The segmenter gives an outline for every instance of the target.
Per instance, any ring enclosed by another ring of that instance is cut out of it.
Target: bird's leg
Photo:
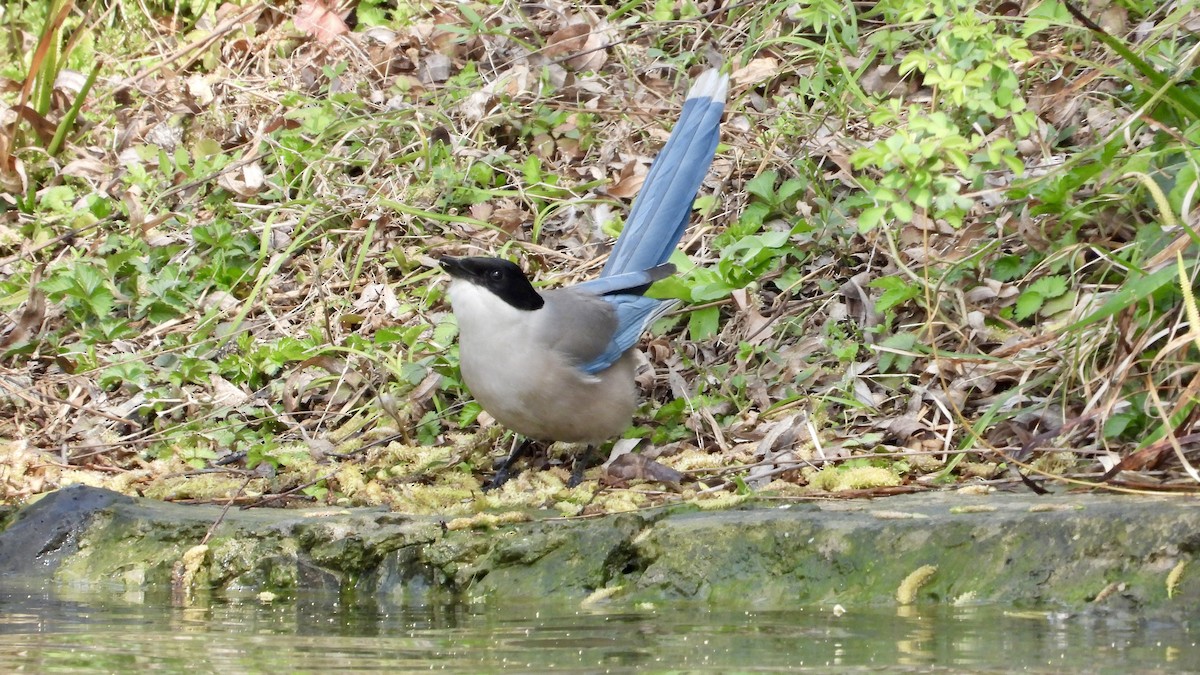
[[[529,448],[533,445],[533,441],[530,439],[518,437],[515,441],[514,447],[507,458],[503,461],[491,480],[483,485],[483,490],[488,491],[500,487],[511,478],[509,471],[513,464],[520,458],[525,455]]]
[[[584,473],[588,467],[593,454],[594,449],[592,445],[587,445],[581,452],[575,455],[572,472],[567,487],[572,488],[577,486],[583,481]]]

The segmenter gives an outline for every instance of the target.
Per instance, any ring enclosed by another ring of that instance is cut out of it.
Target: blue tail
[[[641,296],[651,283],[673,272],[674,266],[665,264],[683,236],[690,219],[692,204],[712,161],[719,139],[719,127],[728,87],[728,78],[712,68],[701,75],[690,90],[681,115],[666,144],[654,161],[641,190],[635,200],[625,227],[599,277],[572,287],[576,290],[601,296],[614,307],[618,324],[605,352],[593,361],[580,365],[581,370],[593,375],[608,368],[634,345],[650,324],[675,303]]]
[[[710,69],[700,76],[690,90],[681,115],[666,144],[655,160],[633,205],[625,226],[600,276],[604,277],[651,269],[667,261],[683,236],[689,221],[693,202],[712,161],[719,139],[719,128],[728,87],[728,76],[722,75],[715,69]]]

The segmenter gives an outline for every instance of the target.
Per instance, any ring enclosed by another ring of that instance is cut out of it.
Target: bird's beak
[[[462,278],[468,276],[468,272],[463,265],[460,258],[448,257],[441,257],[438,261],[444,270],[453,277],[458,278]]]

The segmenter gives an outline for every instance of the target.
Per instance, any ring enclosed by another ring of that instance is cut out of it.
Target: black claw
[[[482,491],[487,492],[500,487],[512,477],[518,474],[510,474],[505,468],[497,471],[491,479],[483,484]]]
[[[512,466],[520,457],[524,456],[533,443],[530,439],[523,439],[512,451],[508,457],[503,461],[490,481],[483,484],[482,490],[486,492],[500,487],[511,478],[519,474],[519,471],[509,473]]]
[[[593,454],[593,450],[592,446],[588,446],[574,458],[574,463],[570,479],[567,484],[568,489],[578,486],[583,480],[586,469],[589,468],[589,462]]]

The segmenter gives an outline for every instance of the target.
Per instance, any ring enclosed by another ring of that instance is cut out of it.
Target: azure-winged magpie
[[[642,332],[673,303],[643,296],[653,282],[675,272],[668,260],[687,228],[694,199],[714,157],[729,79],[714,69],[704,72],[692,86],[676,126],[653,164],[633,205],[624,228],[598,278],[566,288],[538,291],[515,263],[492,257],[441,258],[440,264],[454,278],[448,292],[459,327],[460,367],[465,383],[484,410],[509,429],[533,439],[598,445],[628,429],[637,404],[634,347]],[[510,456],[491,483],[492,488],[503,482],[520,448]],[[577,460],[571,484],[579,482],[585,461]]]

